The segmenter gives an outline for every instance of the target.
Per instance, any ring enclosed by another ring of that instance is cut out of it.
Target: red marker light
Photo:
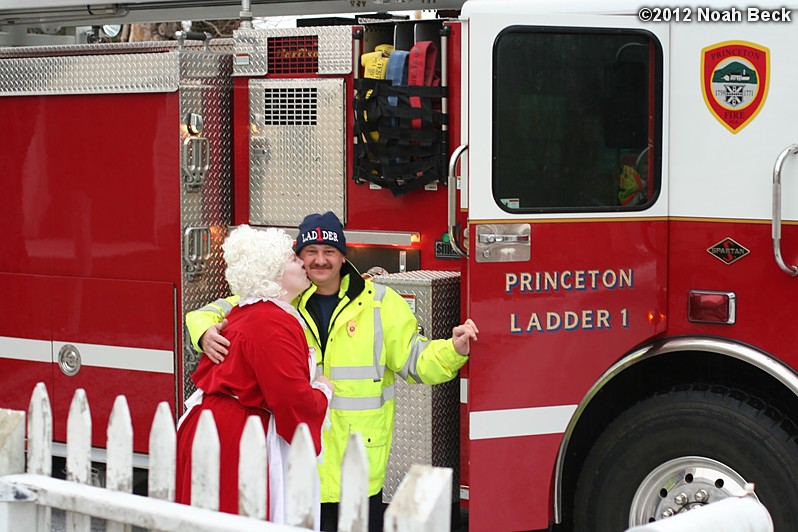
[[[730,324],[734,324],[736,319],[736,294],[732,292],[709,291],[699,290],[690,290],[688,297],[688,320],[692,322],[705,323]]]

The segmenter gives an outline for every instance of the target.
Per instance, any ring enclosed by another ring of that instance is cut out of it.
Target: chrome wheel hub
[[[670,460],[657,467],[642,481],[635,494],[630,510],[629,525],[634,526],[657,521],[708,504],[733,496],[741,496],[746,494],[746,481],[734,470],[722,463],[709,458],[697,456],[686,456]]]

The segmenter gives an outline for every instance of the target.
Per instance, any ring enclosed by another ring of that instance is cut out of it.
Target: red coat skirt
[[[311,386],[311,360],[303,329],[297,319],[271,302],[263,301],[233,309],[228,316],[228,325],[222,330],[231,343],[227,358],[217,366],[207,357],[202,357],[191,379],[204,393],[202,403],[191,409],[181,423],[177,433],[176,501],[191,504],[191,458],[193,442],[200,414],[209,409],[213,414],[220,440],[220,511],[238,514],[238,479],[240,438],[249,415],[260,416],[267,438],[270,416],[274,416],[276,435],[289,443],[299,423],[307,423],[318,454],[321,448],[321,430],[328,404],[325,393]]]
[[[240,439],[249,416],[255,415],[261,418],[264,433],[266,433],[270,415],[267,411],[257,408],[245,407],[236,399],[227,395],[213,394],[204,396],[201,404],[191,410],[181,424],[177,443],[178,449],[191,449],[200,414],[205,410],[212,410],[220,442],[220,500],[219,511],[238,514],[238,478]],[[190,505],[191,495],[191,451],[178,453],[177,460],[177,480],[176,485],[180,491],[176,495],[176,501]],[[268,472],[263,471],[265,477]]]

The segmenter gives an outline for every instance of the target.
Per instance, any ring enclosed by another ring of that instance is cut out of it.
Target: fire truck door
[[[664,151],[662,97],[664,87],[663,56],[667,51],[667,33],[655,34],[637,27],[635,21],[611,17],[572,17],[510,14],[483,18],[470,13],[468,57],[468,258],[467,287],[468,312],[481,331],[470,360],[467,392],[470,454],[469,489],[469,523],[477,529],[544,529],[552,518],[552,486],[555,462],[566,425],[586,391],[616,359],[664,329],[666,264],[666,189],[662,161]],[[499,507],[519,510],[497,512]]]

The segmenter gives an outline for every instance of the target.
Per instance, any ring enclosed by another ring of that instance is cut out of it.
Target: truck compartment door
[[[176,332],[175,289],[170,283],[160,282],[83,278],[53,277],[50,298],[52,302],[53,376],[52,402],[54,419],[58,420],[54,427],[54,439],[65,442],[67,417],[74,392],[79,388],[85,389],[90,404],[92,419],[92,446],[105,448],[107,423],[116,396],[125,392],[134,428],[134,451],[145,452],[148,446],[149,428],[158,403],[166,401],[174,413],[176,387],[175,373]]]

